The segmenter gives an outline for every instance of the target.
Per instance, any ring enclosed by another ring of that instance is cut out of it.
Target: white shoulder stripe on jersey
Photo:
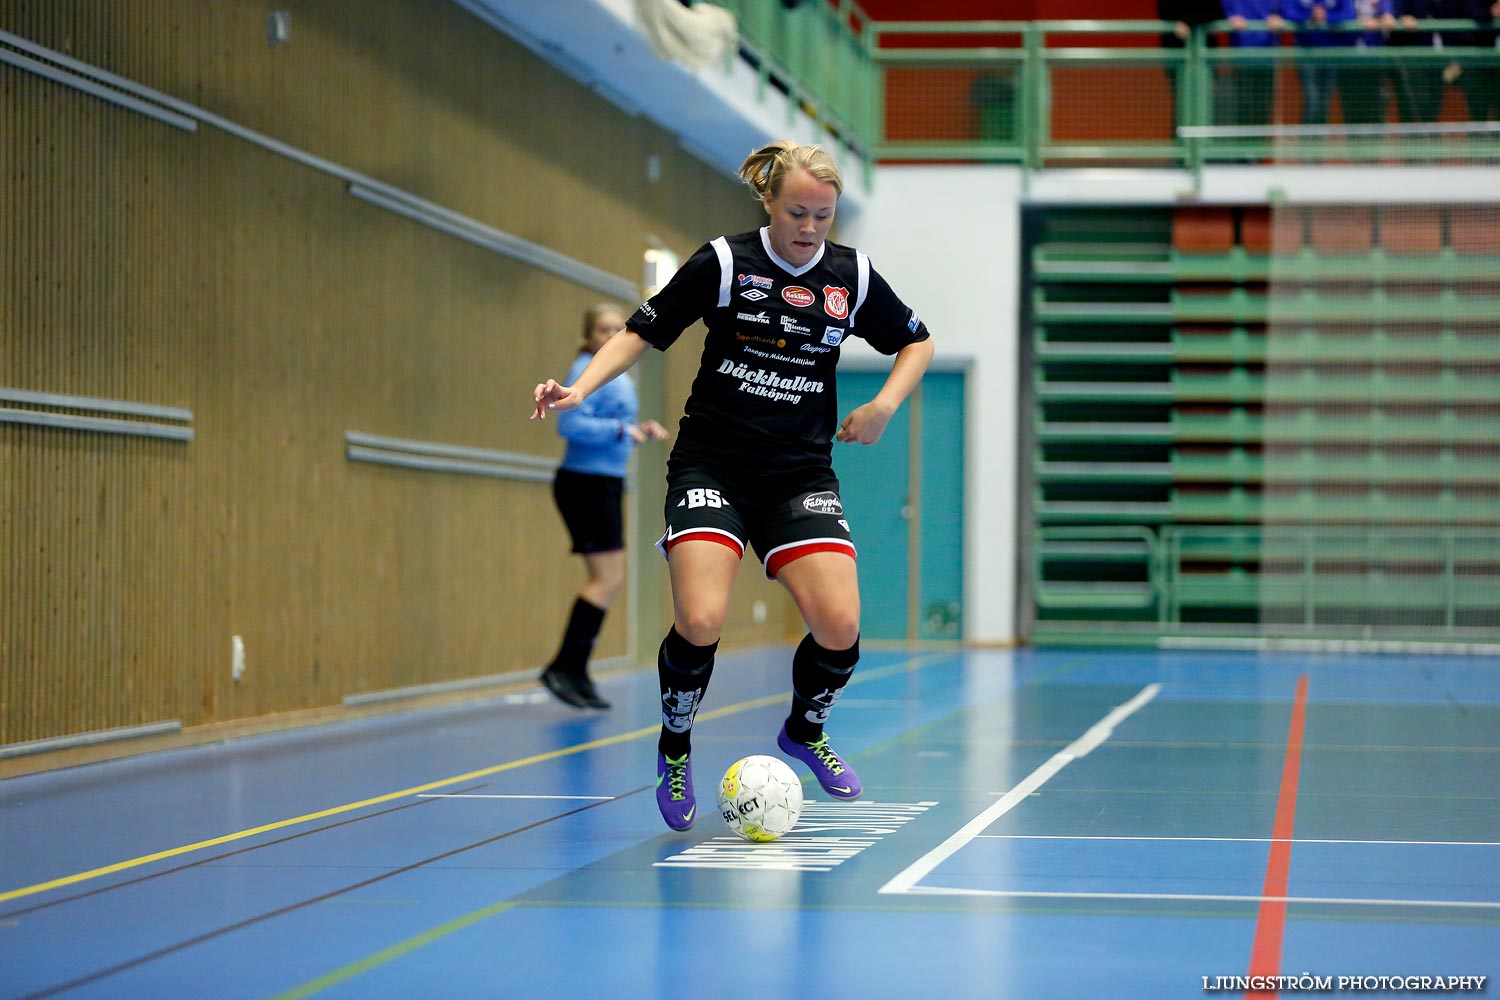
[[[869,260],[866,254],[856,250],[857,272],[857,285],[855,301],[850,313],[848,322],[850,328],[854,328],[856,316],[867,295],[869,286],[870,266]]]
[[[718,258],[721,271],[721,276],[717,306],[721,308],[729,305],[734,275],[732,253],[727,243],[727,238],[720,236],[710,242]]]

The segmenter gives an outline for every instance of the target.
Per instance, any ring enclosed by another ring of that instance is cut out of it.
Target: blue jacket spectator
[[[1355,32],[1316,30],[1324,25],[1342,26],[1355,20],[1354,0],[1282,0],[1282,15],[1288,23],[1299,27],[1296,37],[1297,46],[1307,48],[1340,47],[1353,45],[1356,40]],[[1327,123],[1333,96],[1339,85],[1339,66],[1334,64],[1305,59],[1298,62],[1297,68],[1302,100],[1300,122],[1305,125]]]
[[[632,378],[626,373],[598,388],[576,409],[558,415],[558,432],[567,442],[561,467],[574,472],[621,477],[626,474],[628,461],[634,442],[629,432],[634,423],[639,408]],[[581,352],[568,371],[565,384],[574,384],[592,357],[592,352]]]
[[[1286,21],[1299,29],[1296,38],[1297,44],[1310,47],[1353,45],[1355,38],[1354,34],[1346,31],[1317,31],[1318,19],[1314,13],[1321,8],[1323,24],[1340,25],[1356,20],[1355,0],[1281,0],[1281,14]]]
[[[1231,26],[1231,46],[1241,48],[1266,50],[1266,58],[1243,57],[1228,64],[1231,69],[1220,80],[1216,115],[1219,121],[1238,126],[1272,126],[1276,69],[1271,57],[1272,51],[1280,45],[1280,30],[1284,23],[1280,13],[1280,0],[1223,0],[1225,15]],[[1248,28],[1246,22],[1265,22],[1268,28]]]
[[[1230,20],[1256,21],[1281,20],[1281,0],[1223,0],[1224,17]],[[1278,44],[1277,36],[1269,31],[1258,29],[1234,30],[1231,34],[1231,44],[1238,47],[1270,47]]]

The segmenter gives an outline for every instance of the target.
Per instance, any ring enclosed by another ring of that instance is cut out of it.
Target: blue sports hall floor
[[[650,671],[606,674],[600,687],[616,708],[585,715],[528,692],[0,780],[0,997],[139,998],[865,998],[1160,998],[1244,995],[1242,976],[1403,977],[1402,988],[1359,995],[1419,996],[1420,977],[1500,975],[1500,661],[1461,657],[1073,650],[867,652],[828,729],[866,784],[860,803],[832,803],[807,780],[809,806],[792,836],[758,846],[731,839],[711,808],[717,776],[738,756],[773,752],[789,683],[789,648],[722,655],[694,734],[695,789],[710,805],[690,833],[668,832],[653,806],[657,681]]]

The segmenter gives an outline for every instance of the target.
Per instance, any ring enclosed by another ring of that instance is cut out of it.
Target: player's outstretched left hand
[[[872,445],[881,438],[894,411],[874,400],[855,409],[844,420],[836,436],[838,442]]]

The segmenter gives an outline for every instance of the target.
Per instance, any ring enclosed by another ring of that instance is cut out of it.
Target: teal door
[[[918,638],[961,640],[964,566],[965,412],[965,378],[962,372],[928,372],[922,383],[918,459],[920,466],[919,541]]]
[[[911,400],[893,418],[880,442],[873,446],[835,444],[834,463],[857,549],[862,608],[862,637],[870,639],[959,639],[962,635],[964,436],[964,374],[957,372],[929,372]],[[845,371],[838,373],[840,419],[873,397],[884,383],[886,372]]]

